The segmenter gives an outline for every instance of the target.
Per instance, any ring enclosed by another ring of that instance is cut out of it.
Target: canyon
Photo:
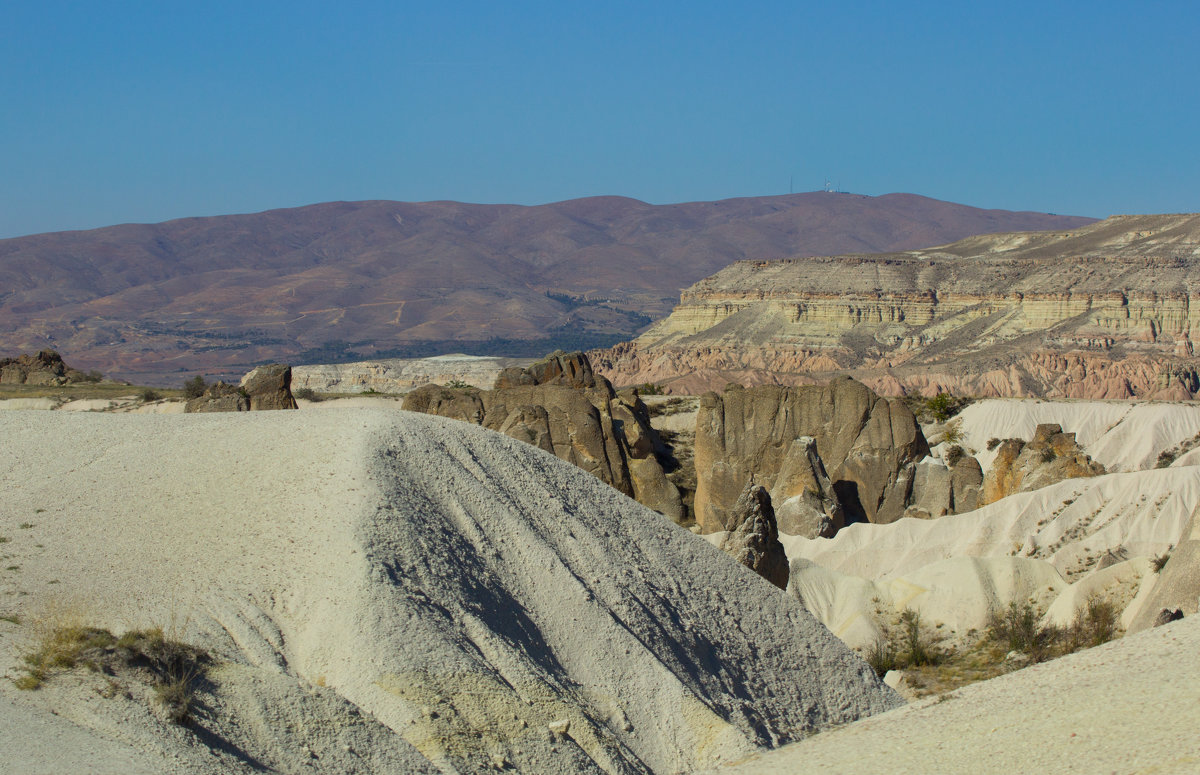
[[[1200,215],[1117,216],[1071,230],[977,236],[939,247],[901,252],[738,262],[686,289],[673,312],[633,341],[591,353],[595,367],[617,385],[656,383],[672,394],[695,394],[727,384],[810,384],[848,373],[884,395],[955,393],[974,396],[1190,399],[1200,386],[1193,342],[1200,333],[1200,314],[1191,308],[1200,291],[1195,268],[1200,264]]]

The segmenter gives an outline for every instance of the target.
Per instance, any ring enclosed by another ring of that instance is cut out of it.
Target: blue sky
[[[534,204],[590,195],[619,194],[659,203],[816,190],[829,179],[842,190],[873,195],[902,190],[977,206],[1092,215],[1200,210],[1200,18],[1194,2],[910,3],[527,2],[29,2],[9,0],[0,7],[0,236],[284,207],[340,199],[454,200]]]

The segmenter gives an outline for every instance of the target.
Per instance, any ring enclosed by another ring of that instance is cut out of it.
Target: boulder
[[[1152,626],[1157,627],[1162,626],[1171,622],[1184,618],[1183,612],[1177,608],[1173,610],[1162,608],[1154,620]]]
[[[298,405],[291,391],[291,367],[284,364],[268,364],[254,368],[240,380],[240,386],[249,397],[249,406],[252,411],[263,410],[297,409]]]
[[[496,379],[492,389],[503,389],[517,387],[544,385],[558,385],[582,389],[595,388],[600,386],[599,380],[608,381],[597,377],[594,373],[589,359],[584,353],[556,351],[545,358],[526,367],[512,367],[502,370]]]
[[[790,572],[787,557],[778,537],[778,529],[770,495],[764,487],[752,483],[747,485],[735,503],[730,515],[734,526],[718,546],[740,563],[781,589],[786,589]]]
[[[207,388],[201,396],[188,400],[185,405],[184,412],[189,413],[224,412],[250,411],[250,400],[243,390],[223,382],[219,381]]]
[[[815,438],[802,436],[792,441],[770,493],[772,503],[777,505],[775,515],[780,532],[807,538],[830,537],[844,526],[844,513],[822,461],[818,453]]]
[[[1092,460],[1079,446],[1073,433],[1064,433],[1060,425],[1051,423],[1037,425],[1032,441],[1026,443],[1019,439],[1008,439],[1001,443],[994,461],[982,483],[979,505],[986,505],[1014,493],[1035,490],[1071,478],[1098,476],[1106,473],[1104,466]]]
[[[968,455],[962,455],[951,467],[951,482],[952,496],[951,513],[961,513],[974,510],[978,507],[984,479],[984,475],[980,463],[975,457]]]
[[[436,415],[479,425],[483,422],[484,408],[480,390],[473,388],[450,388],[439,385],[426,385],[408,392],[403,399],[402,408],[406,410]]]
[[[827,472],[846,521],[892,522],[903,515],[912,490],[915,462],[929,453],[929,447],[913,414],[902,401],[881,398],[864,385],[846,376],[822,386],[787,387],[766,385],[749,388],[730,384],[722,394],[711,392],[701,396],[695,443],[696,474],[695,519],[703,533],[731,529],[731,511],[746,482],[752,479],[772,489],[794,444],[802,437],[810,437]]]

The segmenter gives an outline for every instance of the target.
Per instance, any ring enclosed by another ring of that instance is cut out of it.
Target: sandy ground
[[[799,604],[687,531],[683,531],[575,467],[509,437],[445,419],[396,411],[351,409],[182,416],[51,412],[0,412],[5,461],[0,470],[0,618],[0,674],[14,677],[40,623],[85,623],[120,630],[158,625],[218,657],[192,728],[165,724],[146,708],[145,691],[129,683],[130,698],[104,696],[104,677],[86,673],[55,678],[33,693],[0,680],[0,716],[31,734],[0,735],[0,772],[29,772],[8,762],[55,762],[86,745],[111,769],[209,773],[266,770],[326,772],[493,771],[497,765],[526,772],[673,772],[710,766],[893,706],[899,698]],[[41,734],[66,724],[61,746]]]
[[[1200,773],[1200,617],[1189,618],[1092,649],[963,688],[941,698],[919,702],[780,749],[718,772],[763,775],[806,772],[837,773],[882,773],[924,775],[931,773],[1136,773]]]

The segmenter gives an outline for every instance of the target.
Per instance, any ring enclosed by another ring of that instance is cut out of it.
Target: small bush
[[[986,445],[987,451],[993,451],[1002,443],[1001,439],[995,437],[991,437],[988,441]]]
[[[188,399],[197,398],[202,396],[208,387],[208,385],[202,376],[197,375],[192,378],[184,381],[183,386],[184,397]]]
[[[141,401],[148,403],[160,400],[162,396],[160,393],[151,388],[146,388],[138,395]]]
[[[888,672],[899,668],[896,651],[893,645],[884,637],[874,642],[864,655],[864,659],[879,677],[883,677]]]
[[[1158,455],[1155,467],[1159,469],[1169,467],[1175,460],[1177,456],[1173,450],[1165,450]]]
[[[938,393],[937,395],[926,400],[925,405],[925,409],[935,422],[943,423],[955,414],[958,407],[957,403],[953,396],[946,393]]]
[[[637,387],[636,390],[639,395],[664,395],[664,390],[662,386],[655,383],[647,382]]]
[[[944,458],[948,467],[953,467],[964,457],[965,453],[961,446],[956,444],[948,448],[945,453]]]
[[[1152,569],[1156,574],[1161,572],[1170,558],[1170,552],[1166,552],[1155,557],[1151,561]]]
[[[469,383],[461,379],[455,378],[445,383],[445,387],[453,389],[460,389],[472,387]]]
[[[297,389],[293,393],[294,397],[297,399],[313,402],[318,402],[323,399],[312,389],[307,387]]]
[[[1118,629],[1118,619],[1116,610],[1112,603],[1097,597],[1091,597],[1077,613],[1067,635],[1067,650],[1071,652],[1100,645],[1109,641],[1116,637]]]
[[[1026,654],[1032,662],[1041,662],[1052,657],[1054,647],[1060,636],[1058,629],[1052,626],[1040,627],[1040,615],[1029,601],[1019,603],[1013,600],[1003,612],[994,612],[989,619],[988,630],[988,637],[994,641],[1005,646],[1008,650]]]
[[[880,677],[889,671],[940,664],[944,656],[936,643],[936,639],[923,624],[919,613],[906,607],[897,617],[879,623],[884,636],[875,643],[862,656]]]

